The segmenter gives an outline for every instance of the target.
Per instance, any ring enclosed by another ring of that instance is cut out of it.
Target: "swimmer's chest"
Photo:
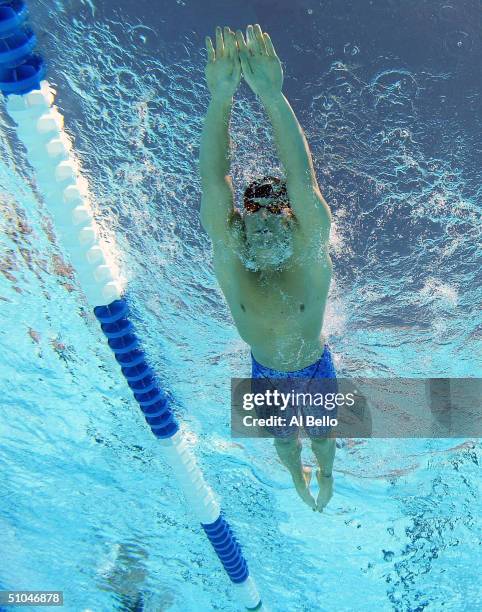
[[[321,317],[329,283],[321,274],[309,274],[293,273],[267,283],[255,275],[251,277],[241,276],[232,286],[228,300],[233,316],[238,324],[265,324],[272,328],[276,327],[278,322],[284,329],[288,322],[300,325],[305,320],[310,319],[314,316]]]

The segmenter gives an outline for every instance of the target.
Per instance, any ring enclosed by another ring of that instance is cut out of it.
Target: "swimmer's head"
[[[248,263],[250,268],[258,270],[272,270],[281,269],[293,254],[292,237],[294,219],[287,193],[286,182],[276,177],[266,176],[252,182],[246,187],[243,200],[244,208],[243,220],[245,231]]]

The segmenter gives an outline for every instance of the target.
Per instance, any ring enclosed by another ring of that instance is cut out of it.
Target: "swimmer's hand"
[[[249,25],[246,32],[246,42],[240,29],[236,31],[236,39],[244,78],[254,93],[262,99],[267,99],[280,93],[282,89],[283,81],[283,73],[281,63],[277,55],[270,38],[267,33],[263,33],[258,23],[255,26]]]
[[[210,37],[206,37],[206,47],[208,60],[205,71],[208,87],[213,98],[230,99],[232,98],[239,84],[241,76],[241,68],[236,45],[235,33],[228,26],[224,27],[224,33],[219,25],[216,29],[216,48],[214,49],[212,41]]]

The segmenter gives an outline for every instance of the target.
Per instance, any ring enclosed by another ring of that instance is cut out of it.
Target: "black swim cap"
[[[289,208],[290,206],[287,191],[286,182],[277,177],[269,176],[265,176],[251,182],[246,188],[244,193],[243,202],[245,208],[249,207],[254,198],[273,198],[279,204]]]

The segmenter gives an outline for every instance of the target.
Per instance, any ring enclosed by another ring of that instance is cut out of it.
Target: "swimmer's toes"
[[[314,510],[316,510],[316,502],[309,489],[310,484],[311,480],[312,472],[311,468],[307,467],[303,467],[303,481],[294,481],[295,487],[298,494],[303,501],[310,507]]]

